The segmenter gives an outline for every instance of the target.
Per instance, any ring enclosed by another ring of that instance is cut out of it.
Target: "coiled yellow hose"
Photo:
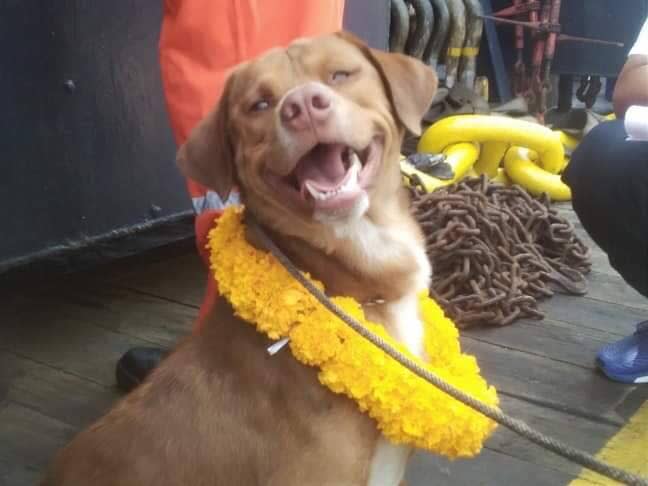
[[[460,115],[443,119],[431,126],[423,134],[416,149],[420,152],[439,153],[450,145],[461,142],[500,142],[532,149],[539,155],[539,164],[542,168],[551,173],[558,173],[564,164],[564,150],[559,134],[546,127],[534,123],[505,117],[482,115]]]

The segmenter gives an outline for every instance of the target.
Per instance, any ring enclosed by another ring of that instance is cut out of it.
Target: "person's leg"
[[[573,154],[563,178],[572,190],[572,202],[574,209],[587,232],[608,256],[610,263],[633,288],[648,297],[648,142],[627,142],[622,120],[603,123],[592,130],[583,140]],[[613,379],[631,382],[648,376],[648,325],[640,325],[634,335],[605,347],[599,352],[598,362],[603,371]]]
[[[296,38],[333,32],[341,29],[345,0],[165,0],[163,21],[160,39],[160,59],[164,92],[172,128],[178,145],[184,143],[193,127],[214,107],[219,98],[229,71],[234,66],[275,46],[286,45]],[[188,179],[187,184],[196,214],[196,237],[199,251],[205,261],[204,245],[208,231],[224,207],[238,202],[238,195],[235,191],[227,201],[222,201],[216,193]],[[135,348],[126,353],[117,364],[117,381],[121,389],[129,390],[142,380],[164,355],[163,350],[148,348]],[[193,332],[199,332],[203,319],[209,312],[217,298],[217,285],[212,274],[208,271],[205,296]]]

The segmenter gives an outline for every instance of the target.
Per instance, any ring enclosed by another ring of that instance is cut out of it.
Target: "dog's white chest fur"
[[[381,436],[378,441],[371,461],[368,481],[366,486],[398,486],[404,478],[406,467],[411,450],[408,446],[400,445],[394,445]]]
[[[378,440],[371,462],[367,486],[398,486],[403,479],[411,448],[403,445],[394,445],[382,436]],[[405,344],[408,349],[418,356],[424,357],[424,348],[423,344],[424,332],[423,326],[419,316],[417,295],[413,294],[405,297],[389,305],[389,312],[394,317],[397,324],[394,337]]]
[[[353,241],[354,260],[363,262],[363,267],[378,269],[389,264],[394,260],[405,258],[414,258],[417,268],[412,287],[402,298],[387,303],[385,309],[389,315],[390,329],[394,337],[407,346],[409,350],[419,357],[424,357],[423,340],[423,326],[420,319],[418,307],[418,291],[428,288],[431,276],[431,266],[421,243],[399,228],[382,228],[375,225],[365,217],[361,217],[357,221],[335,229],[338,237],[343,235]]]
[[[424,330],[419,314],[417,292],[428,287],[431,274],[431,267],[422,245],[398,228],[379,228],[363,216],[354,221],[335,228],[336,237],[345,237],[352,240],[356,260],[363,261],[365,268],[377,268],[393,259],[403,258],[405,253],[409,257],[414,257],[418,266],[414,288],[408,293],[398,300],[385,304],[390,323],[390,330],[398,340],[417,356],[424,357]],[[403,479],[411,448],[403,445],[394,445],[381,436],[378,441],[371,461],[367,486],[398,486]]]

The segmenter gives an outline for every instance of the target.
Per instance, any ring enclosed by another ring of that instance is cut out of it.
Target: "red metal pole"
[[[523,58],[524,50],[524,28],[520,25],[515,25],[515,47],[517,51],[517,58],[513,70],[513,87],[515,95],[518,96],[524,95],[527,90],[526,72]],[[513,6],[518,7],[522,4],[523,0],[513,0]]]
[[[540,95],[539,112],[542,116],[547,109],[547,96],[550,89],[550,82],[551,68],[555,53],[556,45],[558,34],[557,32],[550,31],[547,37],[544,51],[543,70],[543,77]],[[551,0],[550,4],[549,19],[550,25],[558,25],[560,18],[561,0]],[[547,4],[549,4],[549,0],[547,0]]]
[[[531,80],[531,84],[529,92],[529,101],[531,105],[534,105],[535,111],[540,111],[541,96],[542,90],[542,79],[541,74],[546,42],[546,34],[538,30],[534,35],[534,39],[532,59]],[[538,15],[535,11],[536,23],[539,19],[540,24],[544,24],[548,23],[550,16],[550,0],[545,0],[542,6],[541,12],[538,20]]]

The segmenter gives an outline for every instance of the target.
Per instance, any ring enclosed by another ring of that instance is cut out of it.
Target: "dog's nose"
[[[330,94],[326,92],[326,88],[315,83],[310,83],[300,87],[296,88],[286,95],[282,103],[280,110],[281,119],[284,125],[294,130],[302,130],[309,129],[312,124],[320,124],[326,121],[330,117],[332,101]]]

